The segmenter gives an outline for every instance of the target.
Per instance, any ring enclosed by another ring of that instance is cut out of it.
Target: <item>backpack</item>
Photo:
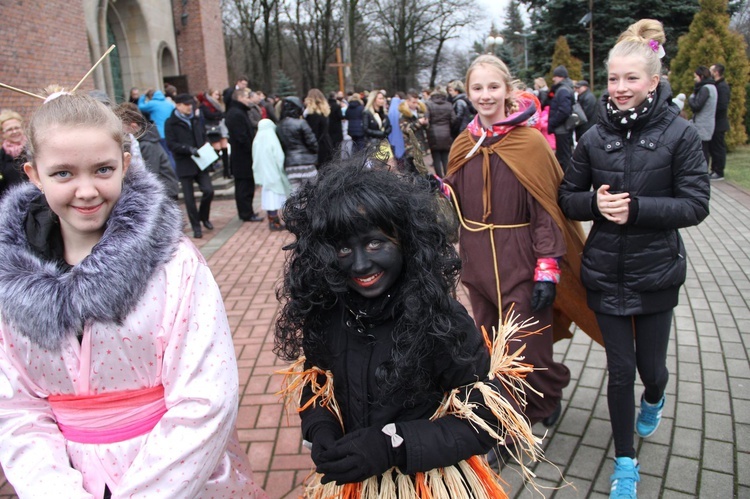
[[[579,126],[584,125],[588,123],[588,119],[582,107],[578,101],[575,101],[573,105],[572,112],[565,122],[565,127],[568,131],[572,131]]]

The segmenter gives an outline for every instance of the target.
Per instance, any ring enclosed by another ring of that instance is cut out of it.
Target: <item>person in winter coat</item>
[[[548,130],[554,133],[556,146],[555,155],[564,173],[570,164],[572,155],[573,135],[573,128],[569,129],[566,124],[573,111],[573,105],[575,101],[572,83],[564,66],[559,66],[554,69],[552,78],[554,83],[548,94],[550,111],[548,121]]]
[[[135,104],[128,102],[119,105],[115,111],[122,121],[125,129],[133,137],[138,136],[137,140],[141,158],[146,168],[155,175],[162,184],[166,196],[170,199],[177,201],[180,188],[178,180],[166,153],[160,143],[160,137],[156,128],[153,124],[147,123]],[[136,155],[132,154],[134,150],[131,146],[131,161],[136,161]]]
[[[596,97],[590,89],[588,81],[584,80],[580,80],[575,83],[574,89],[577,96],[577,100],[586,116],[587,122],[577,126],[575,130],[576,141],[580,141],[580,139],[586,131],[593,127],[597,120],[597,110],[598,106]]]
[[[431,152],[435,172],[440,178],[445,176],[449,153],[453,138],[451,134],[451,123],[455,118],[453,107],[447,99],[447,94],[444,89],[437,86],[430,96],[426,104],[428,111],[428,116],[429,126],[427,130],[428,145]]]
[[[284,153],[276,132],[276,126],[271,119],[262,119],[258,125],[258,131],[252,145],[253,170],[256,183],[262,186],[261,195],[261,207],[267,212],[269,223],[269,230],[278,231],[285,229],[278,215],[278,210],[282,208],[291,191],[291,186],[284,170]]]
[[[168,155],[173,166],[176,168],[176,162],[166,141],[165,128],[165,123],[172,115],[176,105],[170,100],[167,99],[162,91],[149,89],[146,93],[141,95],[138,100],[138,106],[139,110],[149,117],[151,121],[155,124],[161,138],[161,143]]]
[[[318,159],[316,163],[317,168],[321,168],[331,160],[333,148],[331,138],[329,134],[329,117],[331,113],[331,109],[324,95],[319,89],[314,88],[309,90],[308,94],[304,101],[305,107],[304,115],[306,121],[315,135],[318,142]]]
[[[23,165],[25,161],[24,149],[26,145],[27,139],[23,127],[23,120],[20,114],[11,110],[2,110],[0,113],[0,128],[2,132],[2,146],[0,149],[0,199],[8,189],[13,186],[21,183],[26,179],[26,175],[23,171]]]
[[[686,254],[678,229],[700,223],[709,213],[709,180],[698,134],[693,126],[679,116],[668,84],[660,81],[662,48],[665,38],[661,22],[645,19],[632,24],[621,36],[607,58],[608,87],[600,102],[599,123],[581,139],[560,189],[559,200],[563,212],[574,220],[594,220],[583,253],[581,277],[587,292],[589,305],[596,314],[603,336],[609,374],[607,396],[615,449],[615,469],[611,477],[612,497],[635,497],[640,470],[634,446],[634,430],[643,438],[651,437],[659,425],[666,401],[665,392],[669,374],[666,363],[671,324],[681,285],[685,282],[687,269]],[[636,369],[644,385],[636,422],[634,398]]]
[[[364,106],[360,97],[359,94],[355,93],[349,99],[349,104],[344,114],[345,118],[348,122],[347,131],[353,142],[353,151],[358,151],[365,148],[365,137],[363,125],[363,118]]]
[[[453,108],[455,118],[452,124],[451,134],[455,139],[468,125],[474,118],[476,114],[476,110],[466,95],[464,83],[459,80],[454,80],[448,84],[447,89]]]
[[[367,144],[372,147],[379,147],[385,142],[392,129],[392,125],[385,110],[385,105],[386,101],[385,96],[382,91],[373,91],[368,95],[368,99],[363,114],[363,126],[364,134]]]
[[[309,125],[302,117],[304,109],[302,102],[296,97],[287,97],[283,100],[280,114],[281,120],[276,131],[285,155],[284,168],[290,183],[292,192],[296,191],[303,183],[317,176],[318,141]]]
[[[328,97],[328,102],[331,112],[329,116],[329,134],[333,151],[336,152],[340,151],[344,139],[342,119],[344,120],[342,108],[337,98],[337,92],[331,91]]]
[[[160,182],[141,164],[134,164],[125,149],[122,122],[111,110],[88,95],[65,93],[43,104],[30,119],[28,161],[24,167],[31,182],[4,197],[0,211],[0,318],[0,460],[6,477],[20,497],[169,497],[266,498],[266,494],[254,483],[246,451],[240,445],[235,428],[239,393],[235,350],[220,291],[202,255],[182,233],[182,216],[176,204],[165,196]]]
[[[289,246],[283,288],[278,292],[284,306],[276,323],[275,352],[286,361],[293,361],[284,391],[291,403],[298,404],[303,436],[317,470],[306,484],[305,497],[364,499],[368,497],[419,497],[431,490],[450,490],[450,498],[506,497],[499,479],[484,460],[484,453],[499,441],[517,442],[516,449],[537,459],[541,454],[516,403],[520,398],[507,392],[509,380],[523,381],[515,359],[503,356],[504,345],[490,351],[465,308],[453,298],[461,259],[435,216],[434,194],[424,176],[404,179],[373,158],[361,153],[350,159],[333,163],[288,200],[282,213],[294,240]],[[509,368],[495,371],[505,357]]]
[[[688,104],[693,114],[692,121],[696,128],[702,143],[702,148],[707,164],[710,162],[710,144],[715,128],[715,116],[717,104],[717,90],[709,70],[706,66],[699,66],[694,73],[694,79],[695,83],[693,92],[688,98]]]
[[[213,225],[210,221],[210,208],[214,193],[210,173],[208,168],[201,170],[191,158],[199,156],[199,148],[203,146],[207,140],[201,120],[192,112],[195,101],[191,94],[178,94],[175,98],[175,109],[172,116],[165,122],[165,134],[167,143],[174,156],[176,164],[176,174],[180,181],[185,205],[191,227],[195,238],[202,238],[201,222],[207,230],[213,230]],[[193,183],[197,182],[202,194],[199,210],[196,206]]]
[[[261,222],[264,218],[254,211],[254,196],[256,183],[254,177],[252,152],[256,129],[251,120],[249,111],[252,105],[252,97],[250,89],[242,88],[234,91],[233,96],[234,105],[228,111],[225,120],[229,133],[232,152],[232,169],[235,180],[235,199],[238,216],[242,221]]]
[[[407,94],[407,98],[400,103],[398,107],[399,118],[398,121],[398,126],[406,140],[405,142],[404,157],[413,160],[414,154],[414,148],[418,147],[422,156],[426,154],[429,147],[427,143],[427,135],[426,131],[429,126],[429,121],[426,114],[427,108],[425,104],[420,101],[418,92],[412,89]],[[409,140],[408,130],[413,133],[416,139],[416,144]]]
[[[726,161],[727,150],[725,140],[726,133],[730,128],[728,117],[728,109],[731,93],[731,89],[724,77],[724,66],[720,64],[715,64],[710,67],[711,74],[714,79],[717,92],[717,102],[715,116],[715,127],[710,146],[711,158],[711,180],[723,180]]]
[[[228,130],[225,124],[225,107],[221,100],[221,92],[217,89],[210,89],[206,92],[197,95],[200,106],[200,112],[203,119],[207,137],[213,148],[221,158],[222,162],[224,178],[231,178],[231,171],[229,162],[228,143]]]

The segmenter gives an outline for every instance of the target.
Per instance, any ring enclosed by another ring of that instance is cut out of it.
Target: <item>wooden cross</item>
[[[347,63],[343,63],[341,53],[341,48],[337,46],[336,51],[336,63],[330,63],[329,66],[338,68],[339,90],[343,93],[345,93],[345,89],[344,74],[343,68],[351,66],[351,64]]]

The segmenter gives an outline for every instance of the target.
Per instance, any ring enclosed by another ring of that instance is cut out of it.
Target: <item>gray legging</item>
[[[664,393],[669,375],[666,365],[666,360],[673,310],[651,314],[628,316],[617,316],[597,313],[596,317],[604,340],[609,375],[607,397],[615,448],[615,457],[635,457],[634,441],[635,397],[634,388],[636,368],[645,387],[644,396],[647,402],[655,404],[659,402]]]
[[[436,174],[441,178],[445,176],[446,174],[447,167],[449,155],[449,151],[440,151],[432,150],[433,166]]]

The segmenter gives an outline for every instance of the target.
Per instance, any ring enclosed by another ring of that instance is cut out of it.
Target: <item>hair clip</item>
[[[657,53],[658,58],[662,59],[665,55],[665,52],[663,46],[657,41],[653,39],[649,40],[649,45],[653,51]]]

